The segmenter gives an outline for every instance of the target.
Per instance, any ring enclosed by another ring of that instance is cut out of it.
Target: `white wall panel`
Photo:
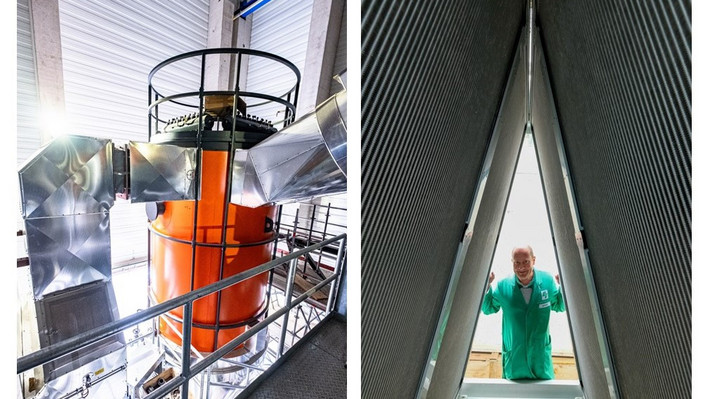
[[[252,49],[269,52],[285,58],[296,65],[302,75],[304,69],[313,0],[300,1],[278,0],[272,0],[253,14],[251,45]],[[255,92],[279,96],[295,85],[295,78],[291,70],[273,62],[259,57],[250,57],[246,91]],[[251,109],[247,111],[272,121],[283,120],[283,106],[277,105],[270,105]],[[255,99],[247,99],[249,104],[260,102]]]
[[[209,4],[208,0],[150,2],[144,1],[99,1],[59,0],[66,108],[69,133],[89,136],[109,138],[119,144],[129,140],[148,141],[148,73],[159,63],[171,56],[206,48]],[[114,264],[144,258],[147,252],[147,228],[144,205],[118,201],[111,211],[112,260]],[[172,90],[193,91],[199,87],[199,64],[192,62],[174,73],[175,78],[168,84]]]
[[[30,21],[29,0],[17,0],[17,7],[17,161],[18,165],[35,152],[40,146],[40,136],[38,118],[39,106],[34,51]]]
[[[39,112],[39,103],[35,70],[34,51],[30,21],[29,0],[17,0],[17,7],[17,127],[16,161],[19,166],[40,147],[41,140],[37,116]],[[25,257],[27,253],[24,236],[17,239],[17,257]],[[16,223],[18,231],[25,228],[23,220],[18,210],[16,214]],[[18,178],[13,178],[13,184],[18,185]]]

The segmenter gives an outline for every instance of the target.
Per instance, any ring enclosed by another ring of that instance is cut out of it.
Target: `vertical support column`
[[[235,0],[210,0],[207,48],[250,48],[252,24],[252,16],[233,18],[236,9]],[[231,90],[237,72],[236,65],[232,55],[215,55],[208,57],[206,66],[207,90]],[[245,91],[247,74],[248,56],[242,56],[242,66],[239,76],[238,88]]]
[[[251,39],[253,14],[251,14],[245,18],[239,17],[234,20],[233,37],[232,39],[233,47],[238,48],[251,48]],[[249,62],[249,56],[243,54],[242,59],[242,67],[239,73],[239,88],[242,90],[246,90],[248,68]],[[230,72],[230,76],[235,76],[234,64]]]
[[[58,0],[31,0],[29,4],[35,53],[35,60],[40,108],[40,120],[41,144],[44,145],[52,139],[52,129],[60,129],[65,122],[65,105],[61,41]]]
[[[297,115],[303,115],[314,110],[316,105],[327,99],[330,91],[330,82],[334,73],[333,69],[344,8],[344,0],[314,0],[304,69],[301,87],[301,92],[298,102]]]
[[[208,23],[208,27],[207,48],[232,48],[233,24],[232,18],[235,10],[235,6],[232,0],[210,0]],[[207,58],[206,69],[206,90],[229,90],[230,86],[229,82],[230,74],[231,55],[212,55]]]

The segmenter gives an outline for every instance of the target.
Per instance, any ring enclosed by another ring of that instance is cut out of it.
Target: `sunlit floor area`
[[[500,352],[490,352],[472,351],[469,357],[465,375],[465,378],[502,378],[502,357]],[[570,355],[553,355],[552,358],[555,376],[559,380],[578,380],[579,378],[574,357]]]

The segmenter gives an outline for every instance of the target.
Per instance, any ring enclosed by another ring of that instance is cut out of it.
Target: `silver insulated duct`
[[[338,194],[347,191],[347,164],[346,91],[343,90],[322,103],[315,110],[249,150],[237,150],[234,157],[231,202],[250,207],[255,207],[268,203],[284,203],[308,200],[318,196]]]
[[[109,140],[75,136],[70,136],[54,140],[23,165],[19,172],[22,213],[28,238],[28,252],[35,299],[41,299],[49,294],[99,280],[109,281],[111,274],[109,210],[114,204],[113,176],[111,172],[112,160],[111,144]]]
[[[24,218],[40,347],[46,348],[78,334],[118,319],[119,315],[111,280],[110,224],[109,211],[115,201],[113,149],[110,140],[76,136],[69,136],[55,139],[40,150],[19,169],[22,217]],[[110,375],[125,370],[126,354],[122,335],[114,335],[43,365],[45,387],[36,398],[52,398],[72,387],[81,386],[83,376],[98,370],[106,370]],[[115,380],[102,385],[102,397],[115,398],[107,393],[116,391]]]

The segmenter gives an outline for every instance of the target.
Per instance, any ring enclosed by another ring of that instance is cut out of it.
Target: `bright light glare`
[[[65,113],[56,109],[49,109],[41,112],[40,121],[40,128],[44,136],[50,136],[53,138],[61,137],[66,135],[68,131]]]

